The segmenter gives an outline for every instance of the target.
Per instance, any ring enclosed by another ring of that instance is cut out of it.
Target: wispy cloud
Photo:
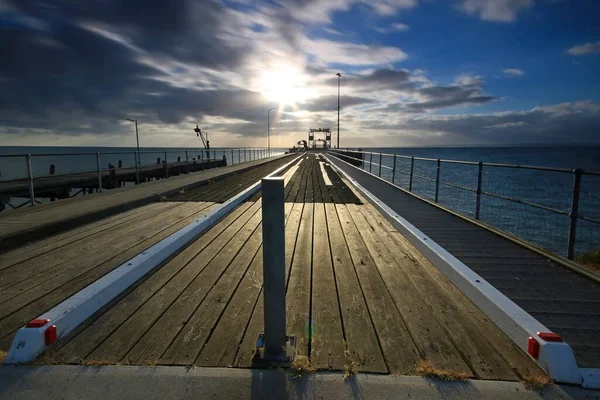
[[[506,68],[502,70],[505,75],[512,77],[520,77],[525,75],[525,73],[522,69],[518,68]]]
[[[595,42],[591,42],[580,45],[573,46],[565,51],[569,54],[576,56],[588,55],[594,53],[600,53],[600,41]]]
[[[508,22],[513,22],[519,13],[533,7],[536,2],[533,0],[459,0],[458,8],[469,14],[478,15],[483,21]]]

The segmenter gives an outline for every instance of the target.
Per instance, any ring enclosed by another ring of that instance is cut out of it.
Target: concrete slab
[[[505,399],[515,400],[552,399],[599,399],[599,391],[587,391],[581,388],[552,386],[539,391],[525,389],[520,383],[491,381],[444,382],[424,379],[420,377],[360,374],[353,379],[345,381],[341,373],[317,373],[301,379],[295,379],[286,371],[168,367],[137,367],[115,366],[97,367],[75,366],[30,366],[10,367],[0,367],[0,399],[22,399],[43,398],[47,400],[58,399],[165,399],[197,399],[201,398],[244,399],[409,399],[415,400],[436,399],[462,399],[466,400]]]

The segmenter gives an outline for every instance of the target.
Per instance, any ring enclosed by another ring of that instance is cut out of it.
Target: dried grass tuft
[[[317,370],[312,366],[308,357],[304,356],[297,355],[291,365],[291,367],[294,372],[294,378],[300,378],[314,373]]]
[[[463,372],[459,372],[447,369],[438,369],[432,366],[432,364],[427,360],[421,360],[416,366],[416,374],[430,378],[434,378],[446,381],[466,381],[469,377],[468,373]]]
[[[551,378],[547,374],[539,373],[526,373],[522,378],[522,384],[528,389],[541,389],[551,384],[552,382]]]

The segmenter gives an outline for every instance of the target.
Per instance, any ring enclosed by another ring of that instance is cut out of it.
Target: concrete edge
[[[26,228],[21,231],[4,237],[0,237],[0,253],[8,251],[24,244],[28,244],[45,238],[50,235],[58,233],[80,226],[123,212],[151,203],[159,199],[163,196],[169,196],[178,193],[181,189],[190,190],[205,185],[211,180],[217,180],[224,179],[232,175],[244,172],[256,167],[264,165],[290,155],[282,155],[272,159],[264,159],[264,162],[252,165],[233,171],[228,172],[213,178],[209,179],[200,180],[190,184],[178,186],[177,188],[161,192],[155,192],[141,199],[138,199],[112,207],[79,216],[75,216],[44,225],[32,228]],[[98,193],[100,195],[110,193],[110,191]],[[197,172],[203,172],[207,170]]]
[[[131,366],[113,366],[93,367],[69,366],[34,366],[0,367],[0,399],[29,399],[33,398],[56,399],[153,399],[194,399],[201,398],[244,399],[357,399],[390,399],[407,398],[418,400],[441,399],[480,400],[505,399],[509,400],[560,399],[573,398],[577,399],[594,398],[598,393],[576,387],[551,385],[541,389],[526,389],[520,382],[512,382],[481,380],[470,380],[463,382],[448,382],[415,376],[397,376],[360,373],[349,379],[344,379],[342,372],[319,372],[300,378],[285,370],[232,369],[228,368],[191,368],[172,366],[141,367]]]
[[[142,277],[182,250],[193,240],[241,203],[259,190],[261,186],[261,179],[250,187],[208,212],[198,219],[184,227],[132,258],[91,284],[35,319],[17,331],[4,364],[14,364],[30,362],[45,351],[46,347],[61,339]],[[301,157],[296,157],[291,161],[267,175],[273,176],[288,168]]]
[[[357,182],[327,157],[330,164],[348,180],[358,190],[363,194],[372,205],[428,259],[498,326],[507,336],[525,352],[531,356],[537,353],[538,357],[532,357],[556,382],[579,384],[583,381],[572,350],[567,343],[546,341],[540,337],[540,333],[552,333],[550,330],[490,284],[409,222],[398,214]],[[335,158],[336,162],[342,162],[361,172],[366,172],[342,160]]]

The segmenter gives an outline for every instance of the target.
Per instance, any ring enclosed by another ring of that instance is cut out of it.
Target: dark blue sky
[[[288,146],[302,138],[309,127],[336,127],[337,71],[342,72],[342,125],[348,145],[451,145],[537,143],[600,143],[600,0],[335,0],[203,1],[133,0],[84,3],[56,0],[0,1],[0,140],[7,144],[131,145],[131,128],[124,118],[139,118],[147,145],[193,145],[192,128],[197,123],[214,134],[220,145],[263,144],[266,108],[277,107],[273,123],[275,145]]]

